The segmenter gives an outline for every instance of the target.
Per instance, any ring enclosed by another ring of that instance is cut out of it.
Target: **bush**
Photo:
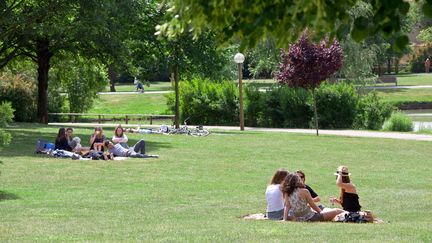
[[[0,77],[0,101],[10,101],[15,111],[14,115],[15,121],[24,122],[30,122],[35,120],[36,116],[37,100],[36,102],[37,92],[37,87],[35,81],[28,77],[23,75],[13,75],[9,73],[3,73]]]
[[[352,128],[357,112],[358,96],[354,86],[346,83],[329,84],[325,83],[319,87],[316,92],[316,98],[319,126],[321,128]],[[312,100],[310,106],[313,107]]]
[[[383,128],[383,130],[390,131],[401,131],[405,132],[414,130],[413,129],[413,124],[412,119],[405,114],[401,112],[397,111],[399,112],[394,112],[389,119],[385,121]]]
[[[391,114],[394,109],[394,107],[388,103],[382,102],[375,91],[369,93],[365,96],[361,98],[358,104],[356,120],[355,121],[354,128],[360,129],[364,129],[379,130],[381,129],[385,120],[390,117]]]
[[[10,133],[4,131],[2,128],[6,127],[9,122],[12,122],[14,109],[13,111],[13,109],[10,102],[2,102],[0,105],[0,147],[2,147],[9,144],[11,140],[11,136]]]
[[[248,86],[246,89],[247,104],[246,113],[246,123],[248,126],[271,127],[306,128],[313,114],[311,108],[307,102],[309,96],[310,96],[308,91],[300,88],[292,88],[285,86],[274,85],[273,87],[266,92],[259,92],[258,87],[252,86]]]
[[[238,125],[239,121],[238,98],[238,90],[233,82],[227,81],[213,82],[207,79],[195,78],[189,81],[183,81],[179,83],[180,116],[181,121],[190,116],[190,122],[194,124],[217,125]],[[169,95],[167,104],[172,111],[175,112],[175,92]]]

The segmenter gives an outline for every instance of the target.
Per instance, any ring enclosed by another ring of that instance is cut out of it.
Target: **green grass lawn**
[[[430,156],[431,143],[386,139],[375,139],[258,132],[216,132],[207,137],[199,138],[185,136],[147,135],[129,135],[132,142],[144,137],[149,153],[161,155],[159,159],[133,159],[121,161],[78,161],[53,158],[32,154],[37,138],[54,138],[58,128],[24,124],[17,124],[9,130],[13,133],[14,139],[10,147],[1,151],[0,202],[0,241],[31,242],[38,241],[61,242],[67,241],[130,242],[142,241],[239,242],[353,242],[432,242],[432,214],[430,206],[432,195],[430,170],[432,163]],[[339,164],[346,164],[353,174],[352,179],[357,186],[361,204],[364,209],[369,209],[387,222],[382,224],[302,223],[262,221],[247,221],[240,218],[244,214],[261,212],[265,210],[264,190],[275,169],[285,166],[290,172],[300,168],[306,172],[308,184],[316,190],[326,204],[327,197],[338,194],[333,173]],[[79,128],[74,132],[86,143],[92,130]]]
[[[92,109],[88,111],[88,113],[117,114],[167,114],[167,107],[165,94],[145,94],[138,93],[136,94],[108,95],[99,95],[99,99],[95,103]]]
[[[380,90],[376,90],[379,96],[385,100],[386,101],[394,103],[413,102],[432,102],[432,89],[378,89]]]
[[[397,77],[398,85],[410,85],[408,86],[415,85],[432,85],[432,73],[427,73],[429,74],[423,73],[421,74],[398,74]]]
[[[150,86],[148,86],[144,85],[145,92],[146,91],[165,91],[172,90],[171,83],[172,82],[149,82]],[[128,92],[132,91],[136,91],[136,85],[130,84],[118,84],[115,86],[117,92],[123,92],[127,91]],[[108,85],[105,90],[108,92],[110,89]]]

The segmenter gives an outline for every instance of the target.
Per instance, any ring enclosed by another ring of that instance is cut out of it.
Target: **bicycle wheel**
[[[168,134],[178,134],[178,129],[173,129],[171,130],[170,130]]]
[[[202,130],[197,129],[192,131],[191,130],[190,135],[197,137],[201,137],[209,135],[209,131],[207,130],[202,129]]]

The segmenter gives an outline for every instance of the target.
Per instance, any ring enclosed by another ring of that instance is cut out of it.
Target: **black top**
[[[59,149],[68,151],[72,151],[72,149],[70,145],[68,144],[68,140],[65,138],[60,138],[55,141],[55,149]]]
[[[359,203],[359,199],[358,195],[354,193],[350,193],[344,192],[343,195],[343,201],[342,206],[345,211],[352,212],[356,212],[360,211],[361,207]]]
[[[106,139],[105,135],[102,135],[100,138],[96,137],[94,141],[91,145],[90,149],[94,149],[94,143],[103,143]],[[102,151],[104,151],[104,149],[102,146]]]
[[[312,188],[307,185],[305,185],[306,189],[310,192],[312,198],[314,198],[318,196],[318,194],[316,194]]]

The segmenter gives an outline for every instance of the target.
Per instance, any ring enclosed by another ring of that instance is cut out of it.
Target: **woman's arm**
[[[118,137],[114,135],[112,139],[113,142],[116,143],[127,143],[128,141],[128,139],[126,135],[124,133],[122,137]]]
[[[305,198],[307,201],[310,207],[314,210],[319,213],[320,211],[321,213],[321,209],[317,206],[316,205],[311,196],[309,191],[306,189],[301,189],[300,194],[301,192],[301,196]]]
[[[284,194],[284,205],[285,203],[284,211],[283,220],[285,221],[289,220],[291,221],[295,221],[295,217],[291,216],[289,216],[289,212],[291,208],[290,202],[289,201],[288,196],[285,196]]]
[[[341,175],[337,175],[336,184],[339,187],[343,189],[345,189],[346,192],[352,193],[356,193],[356,186],[355,188],[354,184],[350,183],[345,183],[342,181],[342,177]]]
[[[92,134],[90,138],[90,148],[94,142],[96,138],[96,135],[94,134]]]

